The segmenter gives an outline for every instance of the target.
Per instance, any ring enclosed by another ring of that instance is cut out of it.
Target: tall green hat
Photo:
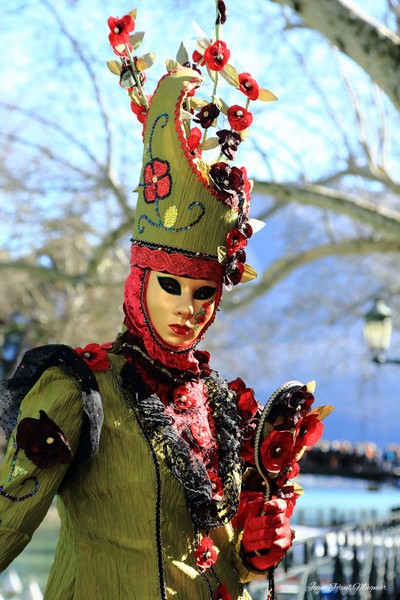
[[[182,114],[189,94],[201,83],[202,79],[196,71],[188,68],[179,68],[170,72],[162,78],[152,99],[146,122],[144,141],[143,166],[138,191],[139,195],[136,212],[136,227],[133,240],[138,244],[207,257],[218,261],[218,248],[224,246],[228,232],[237,225],[238,217],[238,209],[229,207],[221,201],[206,175],[202,161],[190,148]]]
[[[111,61],[107,64],[111,71],[120,75],[120,84],[128,90],[133,112],[144,125],[143,139],[144,143],[143,164],[139,185],[135,228],[132,241],[132,264],[164,271],[175,266],[165,257],[185,257],[184,264],[188,265],[187,259],[195,259],[211,267],[206,276],[222,279],[227,287],[253,278],[257,275],[245,262],[245,248],[255,226],[249,216],[251,186],[245,168],[231,165],[239,146],[245,139],[253,118],[248,109],[251,101],[259,99],[266,101],[277,99],[272,93],[261,88],[249,73],[238,73],[229,62],[230,52],[220,37],[220,28],[226,17],[224,3],[216,2],[217,14],[215,41],[204,38],[198,40],[192,63],[184,46],[180,47],[176,61],[167,61],[167,73],[159,82],[156,90],[151,98],[144,93],[145,69],[152,65],[154,55],[132,56],[132,51],[139,46],[143,38],[143,33],[130,34],[134,28],[135,10],[121,19],[113,18],[110,27],[110,43],[121,58],[121,64]],[[244,106],[237,104],[229,106],[217,94],[218,83],[221,78],[237,89],[246,98]],[[204,67],[211,80],[213,89],[210,101],[194,95],[205,81],[198,67]],[[215,150],[216,158],[206,161],[203,155],[209,150]],[[202,269],[198,277],[205,277]],[[218,122],[224,120],[223,128]]]

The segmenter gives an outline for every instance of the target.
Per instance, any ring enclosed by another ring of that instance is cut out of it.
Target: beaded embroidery
[[[0,484],[0,495],[11,501],[16,502],[20,502],[28,499],[35,495],[39,490],[40,485],[38,480],[35,476],[31,476],[24,479],[19,483],[22,488],[28,481],[33,481],[33,487],[31,491],[21,496],[16,496],[4,491],[4,486]],[[11,461],[11,472],[9,477],[7,483],[11,482],[14,479],[20,474],[26,474],[26,471],[17,466],[17,462],[18,456],[20,449],[15,443],[14,445],[15,451]]]
[[[143,167],[143,183],[140,183],[138,187],[143,187],[143,193],[144,199],[147,204],[154,204],[154,209],[157,220],[153,221],[148,215],[144,214],[140,215],[137,225],[138,234],[143,234],[146,225],[141,221],[144,221],[151,226],[175,233],[183,232],[200,222],[206,213],[206,209],[203,203],[199,201],[193,201],[188,204],[187,210],[192,211],[196,208],[200,208],[200,214],[189,223],[183,226],[176,228],[173,227],[178,216],[178,211],[176,207],[172,206],[168,208],[163,219],[160,213],[159,205],[159,201],[166,199],[170,195],[173,183],[171,174],[170,165],[168,161],[153,157],[152,148],[153,134],[161,119],[165,121],[160,124],[161,128],[167,127],[169,118],[168,113],[161,113],[155,120],[152,126],[148,146],[149,162]]]

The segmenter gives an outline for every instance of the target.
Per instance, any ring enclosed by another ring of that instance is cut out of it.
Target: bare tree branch
[[[256,181],[254,185],[254,193],[260,194],[269,195],[281,202],[296,202],[303,205],[310,205],[318,207],[322,209],[328,209],[340,214],[346,215],[366,225],[372,226],[377,231],[381,231],[391,235],[400,235],[400,215],[395,212],[360,200],[354,196],[333,190],[333,189],[311,184],[304,184],[300,185],[292,184],[270,182],[260,182]]]
[[[91,62],[86,56],[80,43],[68,30],[63,20],[58,12],[49,0],[41,0],[42,4],[46,6],[57,22],[63,35],[68,39],[88,74],[91,85],[93,89],[103,123],[106,134],[107,144],[107,158],[106,162],[108,170],[110,171],[112,166],[112,134],[109,117],[103,101],[100,87],[97,80],[97,75],[92,66]]]
[[[291,7],[301,19],[305,25],[318,31],[362,67],[371,78],[388,96],[396,107],[400,110],[400,79],[398,73],[400,61],[400,36],[373,19],[351,0],[286,0],[272,0],[273,2]]]
[[[266,293],[274,286],[299,267],[328,256],[358,255],[376,253],[400,252],[400,240],[377,240],[362,238],[345,241],[340,243],[330,243],[317,246],[304,252],[291,256],[287,256],[272,263],[264,272],[257,285],[250,286],[246,289],[242,288],[241,295],[224,297],[224,310],[228,311],[247,306]]]

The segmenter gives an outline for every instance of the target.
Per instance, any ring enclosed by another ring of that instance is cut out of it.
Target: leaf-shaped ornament
[[[235,88],[239,88],[239,78],[237,70],[231,65],[230,64],[226,64],[223,69],[219,71],[224,78],[229,84],[234,86]]]
[[[136,64],[138,71],[142,71],[149,68],[150,67],[154,64],[156,55],[152,52],[144,55],[138,58]]]
[[[186,48],[183,42],[181,42],[180,46],[177,53],[176,60],[182,65],[189,62],[189,56]]]
[[[218,147],[219,143],[219,142],[218,138],[214,137],[209,137],[211,138],[207,138],[201,145],[200,148],[203,150],[209,150]]]
[[[136,32],[130,36],[130,43],[132,47],[133,50],[137,49],[141,44],[143,40],[145,33],[146,32]]]
[[[269,102],[278,100],[277,96],[276,96],[270,91],[266,89],[260,87],[258,100],[264,101],[265,102]]]
[[[122,67],[121,63],[115,60],[111,61],[107,61],[107,66],[111,73],[115,74],[119,76],[121,72],[122,68]]]

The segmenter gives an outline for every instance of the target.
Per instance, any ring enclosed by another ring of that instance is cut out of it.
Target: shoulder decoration
[[[47,345],[30,350],[25,353],[13,376],[9,379],[0,383],[0,425],[8,439],[17,423],[20,405],[25,396],[48,368],[56,366],[65,367],[70,374],[75,377],[82,391],[83,413],[84,418],[80,445],[75,458],[79,462],[85,462],[97,454],[103,418],[102,404],[96,379],[91,370],[77,352],[64,345]],[[27,421],[20,433],[22,443],[26,446],[29,454],[29,431],[37,428],[37,423],[52,431],[55,437],[59,442],[57,446],[58,450],[54,456],[50,454],[37,459],[46,463],[55,459],[68,462],[69,455],[67,445],[63,442],[55,424],[41,411],[40,419],[24,419],[20,425]]]

